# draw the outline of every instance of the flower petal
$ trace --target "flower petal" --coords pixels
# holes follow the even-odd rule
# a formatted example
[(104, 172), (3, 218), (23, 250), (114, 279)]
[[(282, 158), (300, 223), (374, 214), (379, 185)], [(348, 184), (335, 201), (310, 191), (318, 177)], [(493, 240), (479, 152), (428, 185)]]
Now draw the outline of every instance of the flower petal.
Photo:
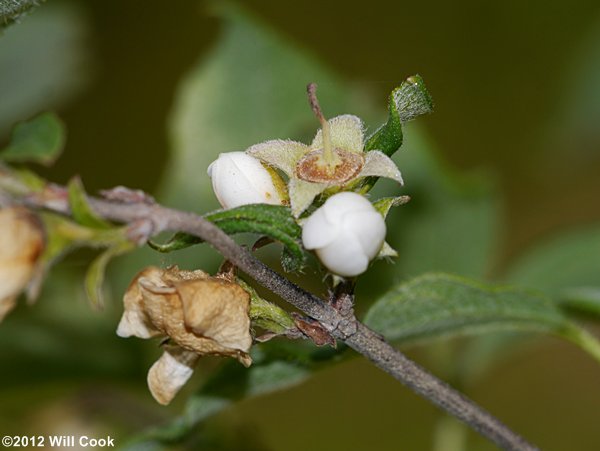
[(211, 278), (209, 274), (203, 271), (198, 269), (194, 270), (180, 270), (177, 265), (173, 265), (164, 270), (163, 270), (161, 278), (164, 282), (170, 285), (179, 282), (190, 280), (206, 279)]
[[(191, 272), (183, 271), (178, 274), (178, 268), (171, 268), (166, 270), (161, 283), (153, 284), (148, 278), (141, 278), (138, 282), (143, 300), (144, 311), (147, 315), (152, 325), (163, 334), (168, 336), (176, 343), (183, 348), (201, 355), (210, 354), (234, 357), (247, 366), (251, 363), (251, 359), (245, 350), (235, 349), (223, 345), (212, 338), (198, 334), (189, 328), (185, 321), (183, 303), (178, 287), (184, 286), (188, 284), (210, 284), (214, 278), (204, 278), (204, 273), (200, 273), (201, 279), (183, 281), (179, 282), (170, 280), (184, 279), (191, 276)], [(244, 314), (248, 320), (248, 327), (247, 332), (249, 337), (249, 320), (248, 313)], [(193, 302), (200, 301), (194, 297)], [(186, 298), (191, 297), (186, 293)]]
[(184, 320), (186, 327), (196, 334), (213, 340), (222, 347), (248, 352), (252, 344), (249, 313), (250, 298), (247, 292), (237, 284), (220, 279), (213, 279), (182, 282), (176, 285), (183, 307)]
[(221, 153), (217, 159), (208, 167), (208, 174), (212, 181), (213, 190), (222, 207), (227, 209), (249, 204), (264, 203), (278, 205), (282, 203), (273, 176), (266, 165), (257, 158), (244, 152), (233, 152)]
[(117, 335), (121, 337), (126, 337), (135, 336), (141, 338), (150, 338), (161, 334), (161, 331), (155, 327), (145, 310), (144, 300), (141, 291), (139, 280), (145, 280), (149, 283), (153, 283), (160, 284), (162, 271), (156, 267), (148, 267), (136, 275), (127, 290), (124, 296), (124, 312), (117, 329)]
[(200, 356), (195, 353), (185, 350), (177, 346), (166, 346), (163, 355), (153, 364), (148, 373), (147, 380), (149, 389), (156, 401), (163, 405), (168, 405), (178, 392), (189, 379)]
[(394, 162), (386, 155), (380, 151), (375, 150), (366, 153), (366, 159), (365, 164), (357, 177), (362, 177), (373, 176), (390, 178), (396, 181), (402, 185), (403, 181), (400, 171)]
[(304, 210), (310, 206), (316, 196), (324, 191), (328, 186), (328, 184), (307, 182), (299, 179), (291, 178), (288, 185), (291, 207), (293, 216), (297, 218)]
[(322, 263), (330, 270), (336, 274), (345, 277), (352, 277), (362, 273), (368, 268), (369, 260), (363, 251), (360, 244), (350, 235), (342, 233), (335, 242), (329, 245), (315, 251)]
[(305, 144), (289, 140), (272, 140), (254, 145), (247, 149), (246, 153), (261, 160), (266, 163), (283, 171), (290, 177), (294, 176), (296, 164), (300, 158), (310, 150)]
[(303, 246), (308, 250), (312, 250), (327, 246), (335, 240), (339, 234), (339, 224), (331, 222), (323, 209), (318, 209), (310, 216), (309, 220), (305, 221), (302, 227), (302, 238)]
[[(334, 148), (340, 148), (344, 150), (355, 152), (363, 152), (364, 144), (364, 126), (361, 119), (353, 115), (340, 115), (329, 120), (331, 137), (332, 144)], [(310, 147), (312, 151), (323, 147), (322, 129), (319, 129)]]
[(353, 240), (359, 244), (369, 261), (377, 255), (383, 244), (386, 233), (386, 227), (385, 222), (380, 214), (374, 208), (370, 211), (358, 211), (346, 213), (343, 218), (343, 224), (344, 234), (352, 236)]
[(45, 241), (43, 226), (38, 217), (23, 207), (0, 208), (0, 320), (13, 308), (17, 297), (33, 277), (38, 267), (39, 258), (44, 249)]

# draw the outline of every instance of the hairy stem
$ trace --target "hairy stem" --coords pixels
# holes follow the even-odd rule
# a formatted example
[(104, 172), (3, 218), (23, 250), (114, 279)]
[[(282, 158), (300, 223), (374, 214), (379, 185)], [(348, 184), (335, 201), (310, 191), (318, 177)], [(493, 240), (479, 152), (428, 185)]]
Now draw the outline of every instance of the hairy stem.
[[(163, 231), (184, 232), (197, 236), (210, 244), (228, 260), (259, 283), (304, 313), (319, 321), (332, 336), (343, 342), (420, 395), (465, 423), (503, 449), (525, 451), (537, 449), (468, 398), (425, 370), (389, 344), (379, 335), (357, 320), (351, 309), (345, 312), (337, 309), (333, 305), (302, 289), (264, 264), (212, 223), (195, 214), (167, 208), (152, 202), (146, 198), (124, 202), (90, 199), (90, 204), (98, 215), (106, 219), (129, 224), (145, 224), (151, 226), (149, 236)], [(68, 204), (63, 196), (63, 187), (52, 186), (50, 194), (31, 197), (24, 200), (27, 205), (38, 208), (42, 207), (65, 214), (70, 214)]]

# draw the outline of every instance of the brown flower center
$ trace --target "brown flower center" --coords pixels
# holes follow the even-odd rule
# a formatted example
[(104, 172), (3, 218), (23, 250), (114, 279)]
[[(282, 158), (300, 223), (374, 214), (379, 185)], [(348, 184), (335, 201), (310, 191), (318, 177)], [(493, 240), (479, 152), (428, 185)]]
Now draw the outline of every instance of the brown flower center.
[(305, 181), (316, 183), (324, 183), (338, 185), (344, 184), (355, 177), (360, 171), (364, 165), (364, 154), (347, 151), (339, 148), (335, 148), (334, 152), (339, 163), (334, 166), (326, 163), (323, 158), (323, 149), (315, 150), (305, 155), (296, 165), (296, 173), (297, 177)]

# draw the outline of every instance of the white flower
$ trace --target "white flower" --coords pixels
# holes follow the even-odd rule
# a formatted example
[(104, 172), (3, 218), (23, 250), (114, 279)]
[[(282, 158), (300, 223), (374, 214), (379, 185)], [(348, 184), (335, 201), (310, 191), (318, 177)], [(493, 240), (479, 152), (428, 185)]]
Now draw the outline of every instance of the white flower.
[[(265, 163), (282, 171), (289, 177), (288, 186), (290, 200), (293, 216), (298, 217), (307, 209), (316, 197), (328, 189), (348, 187), (366, 177), (374, 176), (390, 178), (402, 185), (403, 181), (399, 169), (389, 157), (379, 150), (364, 151), (365, 144), (364, 127), (360, 118), (352, 115), (344, 115), (335, 117), (323, 123), (328, 127), (328, 140), (323, 127), (319, 130), (310, 145), (288, 140), (272, 140), (254, 145), (246, 150), (248, 154), (258, 158)], [(329, 144), (332, 162), (327, 162), (325, 148)]]
[(261, 203), (273, 204), (277, 205), (282, 203), (282, 196), (276, 184), (278, 176), (274, 171), (270, 172), (263, 166), (259, 160), (243, 152), (230, 152), (221, 154), (208, 168), (208, 174), (212, 181), (213, 189), (222, 207), (226, 209), (234, 208), (243, 205)]
[(385, 222), (382, 216), (365, 197), (353, 192), (342, 192), (331, 197), (304, 222), (302, 236), (303, 244), (306, 249), (314, 250), (321, 261), (331, 272), (344, 277), (351, 277), (363, 273), (367, 268), (369, 263), (379, 252), (383, 245), (386, 232)]

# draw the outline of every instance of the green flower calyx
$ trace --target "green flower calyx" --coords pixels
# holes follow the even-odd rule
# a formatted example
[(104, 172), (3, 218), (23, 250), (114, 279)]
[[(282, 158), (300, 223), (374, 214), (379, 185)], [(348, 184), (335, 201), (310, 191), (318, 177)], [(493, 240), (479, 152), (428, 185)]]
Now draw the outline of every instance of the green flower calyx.
[(342, 190), (362, 178), (371, 176), (391, 178), (402, 185), (402, 178), (400, 172), (393, 161), (381, 151), (375, 150), (364, 152), (364, 127), (360, 118), (352, 115), (342, 115), (326, 120), (315, 95), (316, 85), (310, 84), (308, 88), (309, 104), (322, 125), (310, 145), (288, 140), (271, 140), (251, 146), (245, 151), (268, 165), (284, 172), (288, 178), (287, 186), (293, 215), (297, 217), (308, 208), (318, 195), (331, 188), (338, 188), (334, 191)]

